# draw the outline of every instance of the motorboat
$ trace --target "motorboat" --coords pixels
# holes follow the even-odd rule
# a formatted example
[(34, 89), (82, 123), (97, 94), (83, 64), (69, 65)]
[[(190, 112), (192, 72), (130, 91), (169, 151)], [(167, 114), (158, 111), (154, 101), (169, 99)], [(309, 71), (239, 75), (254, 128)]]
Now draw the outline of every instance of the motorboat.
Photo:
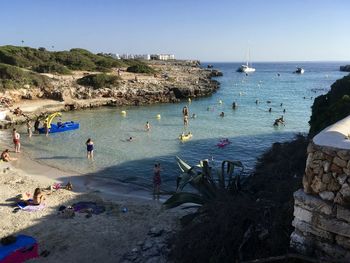
[(302, 68), (300, 67), (296, 67), (298, 68), (294, 71), (294, 73), (298, 74), (302, 74), (306, 71)]

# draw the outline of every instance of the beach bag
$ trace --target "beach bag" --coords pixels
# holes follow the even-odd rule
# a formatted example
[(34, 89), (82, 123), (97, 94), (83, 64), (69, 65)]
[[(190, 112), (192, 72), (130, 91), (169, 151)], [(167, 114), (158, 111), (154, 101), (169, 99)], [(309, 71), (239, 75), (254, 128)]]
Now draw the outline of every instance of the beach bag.
[(72, 218), (75, 216), (75, 212), (73, 208), (72, 207), (68, 207), (58, 212), (58, 216), (61, 218), (67, 219)]

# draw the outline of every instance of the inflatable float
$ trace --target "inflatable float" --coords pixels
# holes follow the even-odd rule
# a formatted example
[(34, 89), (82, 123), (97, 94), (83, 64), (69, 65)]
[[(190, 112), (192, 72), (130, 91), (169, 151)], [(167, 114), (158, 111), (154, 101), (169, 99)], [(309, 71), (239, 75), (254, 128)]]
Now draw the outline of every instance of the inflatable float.
[(221, 139), (217, 145), (218, 148), (223, 148), (232, 143), (226, 138), (227, 139)]
[(182, 134), (179, 136), (179, 140), (184, 141), (186, 141), (192, 138), (192, 136), (191, 132), (190, 132), (186, 134)]
[[(57, 122), (57, 124), (52, 124), (52, 122), (54, 119), (54, 118), (62, 116), (62, 115), (59, 111), (48, 116), (45, 120), (46, 123), (49, 130), (49, 133), (54, 133), (68, 131), (72, 130), (79, 129), (80, 126), (79, 123), (76, 123), (72, 121), (63, 123), (61, 122)], [(46, 132), (45, 126), (41, 128), (38, 129), (38, 130), (40, 134), (45, 134)]]

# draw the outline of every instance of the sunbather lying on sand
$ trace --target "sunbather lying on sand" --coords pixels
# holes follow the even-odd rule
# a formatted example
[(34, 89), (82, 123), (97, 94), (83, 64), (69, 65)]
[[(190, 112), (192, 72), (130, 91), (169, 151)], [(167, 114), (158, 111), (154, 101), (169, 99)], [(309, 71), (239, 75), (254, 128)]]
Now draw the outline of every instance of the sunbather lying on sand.
[(46, 201), (45, 195), (42, 193), (40, 188), (36, 188), (33, 195), (33, 199), (29, 201), (27, 201), (28, 205), (38, 205), (42, 204), (45, 199)]

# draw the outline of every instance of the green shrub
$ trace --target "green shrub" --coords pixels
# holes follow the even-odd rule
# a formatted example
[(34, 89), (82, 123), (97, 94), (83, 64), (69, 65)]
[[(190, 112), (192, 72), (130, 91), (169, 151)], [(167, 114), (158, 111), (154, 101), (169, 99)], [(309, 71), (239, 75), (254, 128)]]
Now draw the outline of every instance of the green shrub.
[(26, 85), (34, 86), (38, 87), (42, 87), (50, 85), (50, 80), (45, 76), (30, 71), (26, 71), (20, 68), (13, 66), (0, 63), (0, 89), (4, 90), (7, 89), (13, 89), (22, 88)]
[(151, 74), (155, 73), (155, 70), (149, 66), (145, 64), (135, 64), (137, 65), (133, 65), (127, 68), (127, 72), (138, 73), (142, 73)]
[(350, 93), (350, 74), (332, 84), (331, 89), (327, 94), (320, 96), (316, 98), (312, 107), (312, 114), (309, 122), (310, 126), (310, 130), (309, 135), (313, 136), (328, 126), (346, 117), (350, 114), (350, 101), (349, 97)]
[(77, 80), (77, 84), (85, 86), (92, 87), (95, 89), (98, 89), (106, 87), (114, 87), (119, 86), (119, 82), (120, 78), (119, 77), (102, 73), (103, 74), (93, 74), (85, 76)]
[(48, 62), (50, 63), (42, 64), (41, 64), (35, 67), (33, 70), (39, 73), (51, 73), (66, 74), (70, 74), (71, 72), (67, 67), (57, 63), (53, 62)]

